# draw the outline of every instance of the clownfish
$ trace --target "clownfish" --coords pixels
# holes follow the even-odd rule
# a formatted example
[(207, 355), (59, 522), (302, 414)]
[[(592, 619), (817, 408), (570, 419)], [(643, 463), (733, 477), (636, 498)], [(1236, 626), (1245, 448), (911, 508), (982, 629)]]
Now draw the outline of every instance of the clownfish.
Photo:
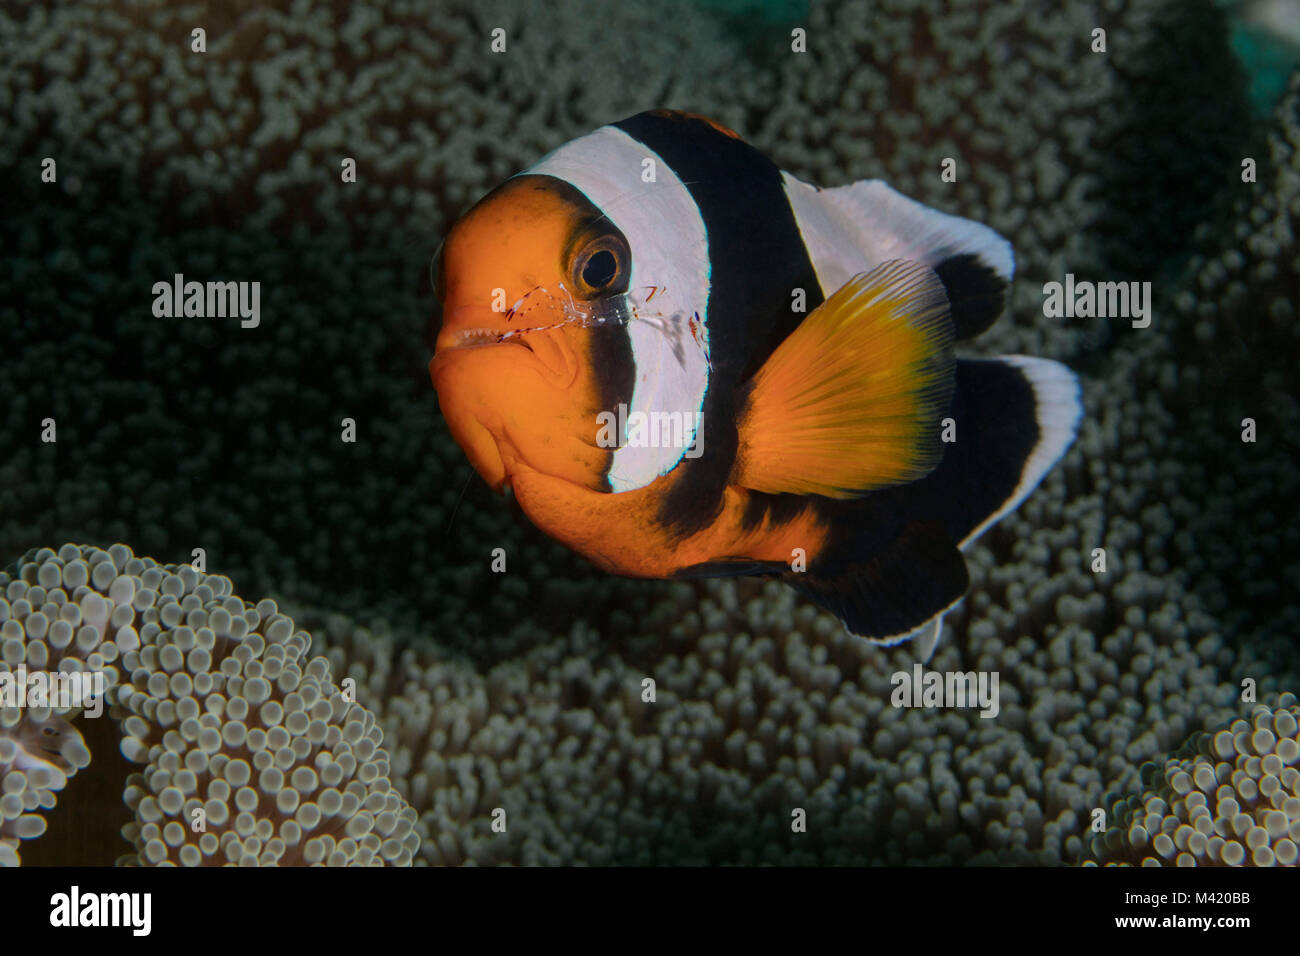
[(610, 573), (650, 579), (772, 574), (838, 617), (849, 631), (885, 645), (910, 639), (927, 660), (938, 642), (943, 615), (965, 596), (969, 581), (962, 550), (1026, 498), (1071, 445), (1082, 412), (1078, 381), (1061, 363), (1019, 355), (979, 360), (954, 357), (954, 344), (985, 331), (1002, 312), (1014, 265), (1011, 244), (985, 225), (934, 211), (874, 179), (822, 190), (784, 172), (730, 129), (696, 114), (654, 109), (566, 143), (486, 195), (454, 224), (434, 257), (434, 289), (443, 311), (430, 369), (442, 414), (475, 470), (499, 493), (510, 489), (536, 526)]

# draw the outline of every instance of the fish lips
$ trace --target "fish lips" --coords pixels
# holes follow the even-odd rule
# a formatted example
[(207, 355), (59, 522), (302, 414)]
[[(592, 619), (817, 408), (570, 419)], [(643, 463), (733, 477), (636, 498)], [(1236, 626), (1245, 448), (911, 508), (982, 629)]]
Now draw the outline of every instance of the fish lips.
[[(513, 329), (496, 326), (466, 327), (440, 332), (430, 370), (436, 387), (439, 368), (462, 357), (485, 350), (494, 350), (490, 354), (493, 361), (512, 365), (519, 363), (512, 373), (532, 372), (538, 375), (551, 387), (563, 390), (570, 388), (578, 376), (579, 366), (576, 354), (565, 338), (565, 328), (563, 324), (548, 327)], [(506, 349), (519, 350), (527, 355), (505, 353)]]

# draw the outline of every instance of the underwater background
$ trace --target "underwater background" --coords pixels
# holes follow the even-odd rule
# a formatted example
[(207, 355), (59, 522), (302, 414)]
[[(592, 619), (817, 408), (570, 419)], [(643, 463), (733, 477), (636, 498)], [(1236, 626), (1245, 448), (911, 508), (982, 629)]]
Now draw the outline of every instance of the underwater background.
[[(1083, 862), (1295, 863), (1300, 839), (1300, 9), (1284, 0), (0, 3), (0, 657), (9, 667), (44, 637), (26, 621), (73, 596), (76, 561), (133, 579), (126, 599), (158, 632), (168, 582), (219, 604), (224, 585), (148, 569), (205, 560), (255, 610), (248, 624), (330, 699), (355, 679), (362, 803), (374, 820), (303, 861), (337, 862), (361, 851), (371, 826), (404, 848), (371, 855), (438, 864), (1073, 864)], [(1074, 447), (1018, 511), (966, 552), (972, 591), (949, 615), (930, 667), (999, 672), (1002, 706), (996, 719), (974, 709), (894, 709), (890, 675), (914, 662), (847, 633), (778, 581), (631, 582), (605, 575), (536, 530), (474, 475), (440, 416), (427, 368), (437, 321), (429, 258), (456, 217), (499, 182), (567, 140), (650, 107), (682, 108), (720, 121), (807, 182), (832, 186), (874, 177), (941, 211), (987, 223), (1012, 241), (1018, 266), (1007, 312), (972, 348), (1064, 361), (1082, 377), (1085, 415)], [(115, 720), (72, 720), (90, 755), (0, 805), (0, 862), (110, 864), (188, 857), (159, 824), (182, 809), (158, 702), (183, 666), (134, 653)], [(1042, 286), (1071, 274), (1096, 281), (1151, 281), (1155, 302), (1148, 328), (1115, 319), (1045, 319)], [(154, 317), (153, 284), (186, 279), (261, 281), (261, 322)], [(0, 719), (0, 769), (15, 772), (26, 745), (21, 715)], [(206, 30), (206, 53), (191, 52), (191, 30)], [(941, 160), (956, 158), (956, 183), (941, 180)], [(791, 830), (791, 810), (807, 810), (806, 833)], [(642, 679), (654, 678), (658, 700), (642, 702)], [(345, 157), (356, 161), (355, 184), (340, 179)]]

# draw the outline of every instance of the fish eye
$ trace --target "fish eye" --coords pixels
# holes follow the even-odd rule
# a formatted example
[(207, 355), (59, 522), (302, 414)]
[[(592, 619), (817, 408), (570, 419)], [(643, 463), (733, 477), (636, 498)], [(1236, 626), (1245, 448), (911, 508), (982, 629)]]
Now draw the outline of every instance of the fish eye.
[(593, 288), (597, 289), (602, 288), (612, 281), (617, 271), (617, 262), (612, 252), (602, 248), (588, 259), (583, 268), (582, 276), (584, 281)]
[(572, 273), (577, 290), (588, 297), (626, 291), (630, 265), (630, 255), (625, 241), (618, 234), (608, 234), (589, 241), (574, 259)]

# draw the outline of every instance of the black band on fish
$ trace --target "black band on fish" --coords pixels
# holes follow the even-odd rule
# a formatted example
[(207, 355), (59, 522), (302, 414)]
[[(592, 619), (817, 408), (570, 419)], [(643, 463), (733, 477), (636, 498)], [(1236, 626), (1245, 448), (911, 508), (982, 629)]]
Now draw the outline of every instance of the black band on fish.
[(822, 303), (821, 289), (786, 198), (780, 169), (758, 151), (705, 122), (683, 115), (641, 114), (614, 124), (664, 159), (689, 190), (707, 230), (711, 280), (707, 316), (712, 372), (703, 410), (708, 439), (706, 455), (682, 465), (687, 470), (665, 498), (659, 510), (660, 520), (685, 536), (707, 525), (715, 516), (733, 464), (737, 445), (735, 389), (751, 375), (804, 317), (791, 309), (793, 289), (805, 289), (808, 310)]

